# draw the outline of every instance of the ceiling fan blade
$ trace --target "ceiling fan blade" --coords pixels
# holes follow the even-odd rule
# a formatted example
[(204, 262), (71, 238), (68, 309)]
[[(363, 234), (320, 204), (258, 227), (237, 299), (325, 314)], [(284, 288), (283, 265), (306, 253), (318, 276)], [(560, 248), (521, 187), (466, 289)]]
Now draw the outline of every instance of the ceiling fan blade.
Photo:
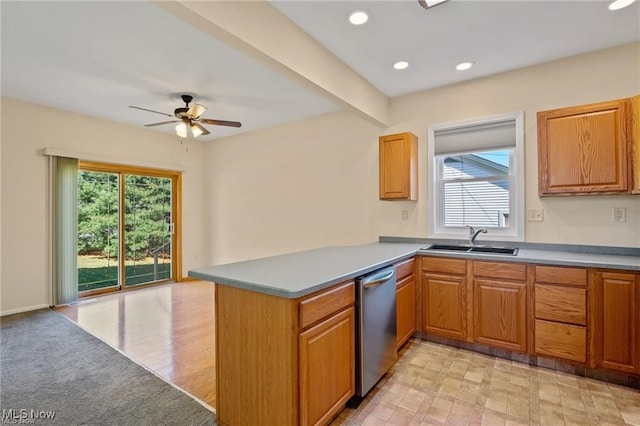
[(129, 106), (130, 108), (137, 109), (149, 112), (151, 112), (163, 115), (170, 117), (173, 117), (174, 115), (149, 109), (135, 106)]
[(146, 124), (143, 126), (147, 127), (151, 127), (163, 125), (167, 124), (180, 122), (180, 120), (171, 120), (173, 121), (157, 122), (159, 123)]
[(211, 133), (204, 127), (198, 123), (196, 122), (192, 122), (192, 125), (196, 127), (202, 131), (202, 135), (207, 135)]
[(201, 118), (203, 119), (198, 120), (202, 123), (214, 125), (226, 126), (231, 127), (241, 127), (241, 123), (239, 122), (234, 121), (230, 121), (211, 119)]
[(186, 114), (191, 117), (195, 119), (199, 118), (207, 109), (205, 106), (198, 104), (193, 104), (191, 105)]

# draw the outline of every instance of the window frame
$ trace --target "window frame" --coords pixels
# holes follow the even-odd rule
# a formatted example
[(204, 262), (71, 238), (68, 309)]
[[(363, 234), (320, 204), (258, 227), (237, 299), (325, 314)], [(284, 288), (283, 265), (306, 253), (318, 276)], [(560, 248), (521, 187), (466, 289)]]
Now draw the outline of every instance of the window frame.
[(509, 184), (509, 227), (501, 228), (490, 228), (484, 239), (496, 241), (525, 241), (525, 210), (524, 206), (525, 192), (524, 141), (524, 111), (434, 125), (427, 128), (428, 141), (427, 146), (427, 164), (430, 171), (426, 174), (429, 178), (427, 199), (428, 231), (428, 238), (447, 239), (468, 239), (469, 233), (467, 227), (444, 227), (444, 188), (442, 176), (442, 161), (439, 161), (435, 154), (435, 133), (444, 130), (453, 130), (470, 126), (489, 124), (507, 121), (513, 121), (515, 125), (515, 146), (506, 148), (486, 147), (486, 149), (478, 149), (461, 153), (503, 150), (510, 151), (509, 170), (508, 178)]

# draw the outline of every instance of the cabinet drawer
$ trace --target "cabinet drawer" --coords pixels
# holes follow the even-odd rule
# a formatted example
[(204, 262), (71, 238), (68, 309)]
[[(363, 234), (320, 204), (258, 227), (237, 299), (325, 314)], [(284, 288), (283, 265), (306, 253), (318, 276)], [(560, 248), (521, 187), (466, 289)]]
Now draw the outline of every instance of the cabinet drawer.
[(405, 277), (410, 275), (414, 273), (415, 263), (415, 259), (410, 259), (396, 265), (396, 278), (398, 282)]
[(458, 259), (441, 258), (423, 257), (422, 262), (422, 270), (429, 272), (437, 272), (441, 273), (462, 275), (466, 274), (466, 261)]
[(585, 327), (552, 322), (541, 320), (535, 320), (535, 350), (536, 354), (545, 355), (581, 362), (586, 362), (586, 331)]
[(568, 323), (579, 325), (586, 325), (586, 289), (581, 288), (544, 285), (535, 284), (535, 317), (538, 319), (543, 319)]
[(331, 289), (322, 291), (321, 293), (314, 295), (300, 302), (299, 307), (299, 320), (300, 328), (303, 329), (312, 324), (354, 303), (355, 301), (355, 286), (354, 281), (350, 281), (339, 285)]
[(585, 287), (587, 283), (587, 270), (583, 268), (574, 268), (545, 266), (535, 266), (535, 282), (538, 283), (559, 284)]
[(500, 279), (524, 281), (526, 280), (526, 265), (522, 264), (493, 262), (473, 261), (473, 271), (474, 277), (496, 278)]

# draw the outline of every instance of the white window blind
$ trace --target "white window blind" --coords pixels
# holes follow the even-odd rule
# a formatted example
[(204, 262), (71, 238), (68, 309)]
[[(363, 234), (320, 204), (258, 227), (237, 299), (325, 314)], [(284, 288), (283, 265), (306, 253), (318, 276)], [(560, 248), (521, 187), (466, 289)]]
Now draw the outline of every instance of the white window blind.
[(457, 128), (445, 129), (435, 131), (434, 151), (435, 155), (469, 152), (515, 147), (516, 141), (516, 129), (515, 120), (502, 121), (465, 126)]

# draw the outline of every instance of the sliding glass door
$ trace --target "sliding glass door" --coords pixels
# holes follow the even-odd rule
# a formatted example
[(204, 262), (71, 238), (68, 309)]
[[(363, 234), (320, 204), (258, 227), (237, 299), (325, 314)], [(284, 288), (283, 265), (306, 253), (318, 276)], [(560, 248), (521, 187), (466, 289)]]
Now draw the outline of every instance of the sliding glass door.
[(78, 289), (81, 296), (176, 279), (177, 264), (175, 251), (177, 238), (176, 231), (180, 181), (180, 174), (147, 169), (123, 168), (92, 163), (81, 163), (78, 177)]
[(124, 239), (125, 257), (125, 285), (129, 286), (171, 279), (172, 223), (172, 202), (171, 179), (167, 178), (135, 175), (126, 175), (124, 189), (125, 217)]

